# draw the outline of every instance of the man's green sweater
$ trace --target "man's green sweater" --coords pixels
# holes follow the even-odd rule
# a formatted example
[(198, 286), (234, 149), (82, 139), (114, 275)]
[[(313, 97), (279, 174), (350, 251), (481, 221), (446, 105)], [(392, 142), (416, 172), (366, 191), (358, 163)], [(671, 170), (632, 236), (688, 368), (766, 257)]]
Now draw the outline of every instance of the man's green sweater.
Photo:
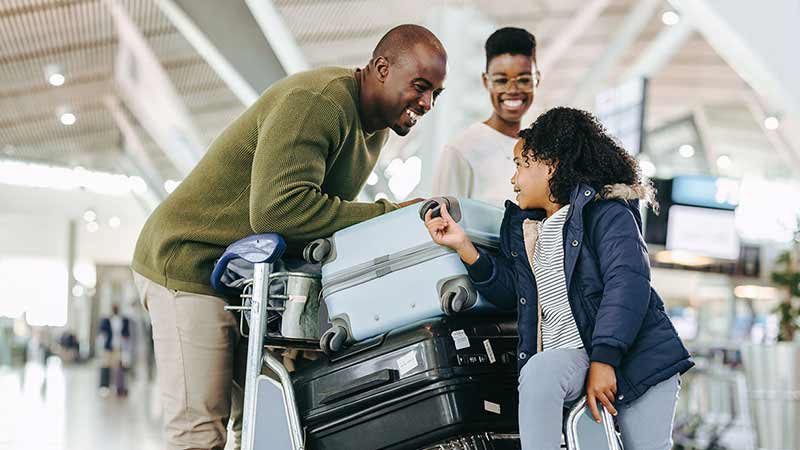
[(229, 244), (251, 234), (273, 232), (281, 234), (287, 241), (289, 254), (297, 254), (309, 240), (328, 236), (343, 228), (396, 209), (397, 205), (384, 200), (374, 203), (353, 202), (376, 163), (387, 136), (387, 130), (366, 134), (358, 117), (359, 91), (353, 69), (325, 68), (298, 74), (277, 82), (217, 137), (199, 163), (178, 187), (151, 215), (139, 236), (132, 265), (134, 271), (167, 288), (195, 293), (217, 295), (210, 286), (210, 276), (215, 261)]

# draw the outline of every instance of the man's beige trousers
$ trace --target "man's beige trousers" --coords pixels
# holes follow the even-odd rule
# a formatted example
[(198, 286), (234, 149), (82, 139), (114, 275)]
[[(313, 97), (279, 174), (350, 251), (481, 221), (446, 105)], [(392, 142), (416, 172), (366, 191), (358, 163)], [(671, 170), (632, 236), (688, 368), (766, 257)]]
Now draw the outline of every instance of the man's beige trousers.
[(171, 450), (208, 449), (223, 450), (228, 439), (227, 425), (230, 417), (232, 433), (229, 448), (238, 448), (241, 435), (243, 393), (241, 388), (233, 382), (235, 349), (240, 339), (237, 322), (233, 314), (224, 310), (225, 301), (217, 297), (168, 289), (134, 272), (134, 278), (143, 305), (151, 317), (160, 392), (164, 416), (165, 448)]

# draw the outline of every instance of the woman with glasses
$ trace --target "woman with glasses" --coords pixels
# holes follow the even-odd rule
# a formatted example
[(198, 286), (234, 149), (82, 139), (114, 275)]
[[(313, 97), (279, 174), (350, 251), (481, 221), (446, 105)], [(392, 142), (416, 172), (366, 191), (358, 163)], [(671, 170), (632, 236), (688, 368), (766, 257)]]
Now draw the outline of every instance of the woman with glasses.
[(513, 149), (517, 141), (521, 119), (533, 103), (540, 76), (536, 68), (536, 41), (534, 36), (524, 29), (508, 27), (496, 31), (486, 40), (486, 72), (482, 75), (483, 83), (489, 94), (493, 109), (492, 115), (487, 120), (473, 124), (444, 147), (440, 158), (433, 183), (433, 194), (438, 195), (447, 195), (480, 200), (501, 207), (511, 198), (504, 184), (514, 174)]

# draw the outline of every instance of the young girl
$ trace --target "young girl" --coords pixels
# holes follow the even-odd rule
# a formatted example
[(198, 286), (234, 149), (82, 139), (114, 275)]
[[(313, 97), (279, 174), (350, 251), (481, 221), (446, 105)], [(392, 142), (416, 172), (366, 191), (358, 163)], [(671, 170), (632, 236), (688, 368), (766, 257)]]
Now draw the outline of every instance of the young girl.
[(518, 308), (519, 350), (519, 424), (523, 450), (560, 448), (563, 402), (577, 399), (585, 392), (594, 419), (600, 421), (598, 401), (617, 418), (625, 450), (670, 449), (673, 417), (679, 386), (679, 376), (694, 365), (664, 310), (663, 302), (651, 286), (648, 253), (642, 237), (639, 201), (653, 201), (652, 187), (641, 180), (636, 161), (608, 136), (594, 117), (587, 112), (568, 108), (555, 108), (540, 116), (531, 127), (520, 132), (520, 138), (514, 150), (515, 174), (511, 180), (518, 205), (508, 201), (501, 229), (501, 251), (497, 257), (477, 249), (443, 206), (441, 218), (426, 217), (426, 225), (434, 241), (458, 251), (476, 288), (488, 299), (501, 307)]

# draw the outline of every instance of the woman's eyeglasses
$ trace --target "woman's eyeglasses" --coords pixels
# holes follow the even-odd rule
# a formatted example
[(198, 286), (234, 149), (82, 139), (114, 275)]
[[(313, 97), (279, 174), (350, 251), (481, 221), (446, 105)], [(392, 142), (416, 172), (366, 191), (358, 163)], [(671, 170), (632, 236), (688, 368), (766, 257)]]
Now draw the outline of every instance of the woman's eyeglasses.
[(489, 84), (492, 90), (498, 92), (505, 92), (511, 89), (512, 82), (516, 86), (519, 91), (526, 92), (532, 92), (534, 88), (538, 87), (540, 79), (540, 74), (537, 70), (533, 75), (526, 74), (511, 78), (501, 75), (488, 76)]

